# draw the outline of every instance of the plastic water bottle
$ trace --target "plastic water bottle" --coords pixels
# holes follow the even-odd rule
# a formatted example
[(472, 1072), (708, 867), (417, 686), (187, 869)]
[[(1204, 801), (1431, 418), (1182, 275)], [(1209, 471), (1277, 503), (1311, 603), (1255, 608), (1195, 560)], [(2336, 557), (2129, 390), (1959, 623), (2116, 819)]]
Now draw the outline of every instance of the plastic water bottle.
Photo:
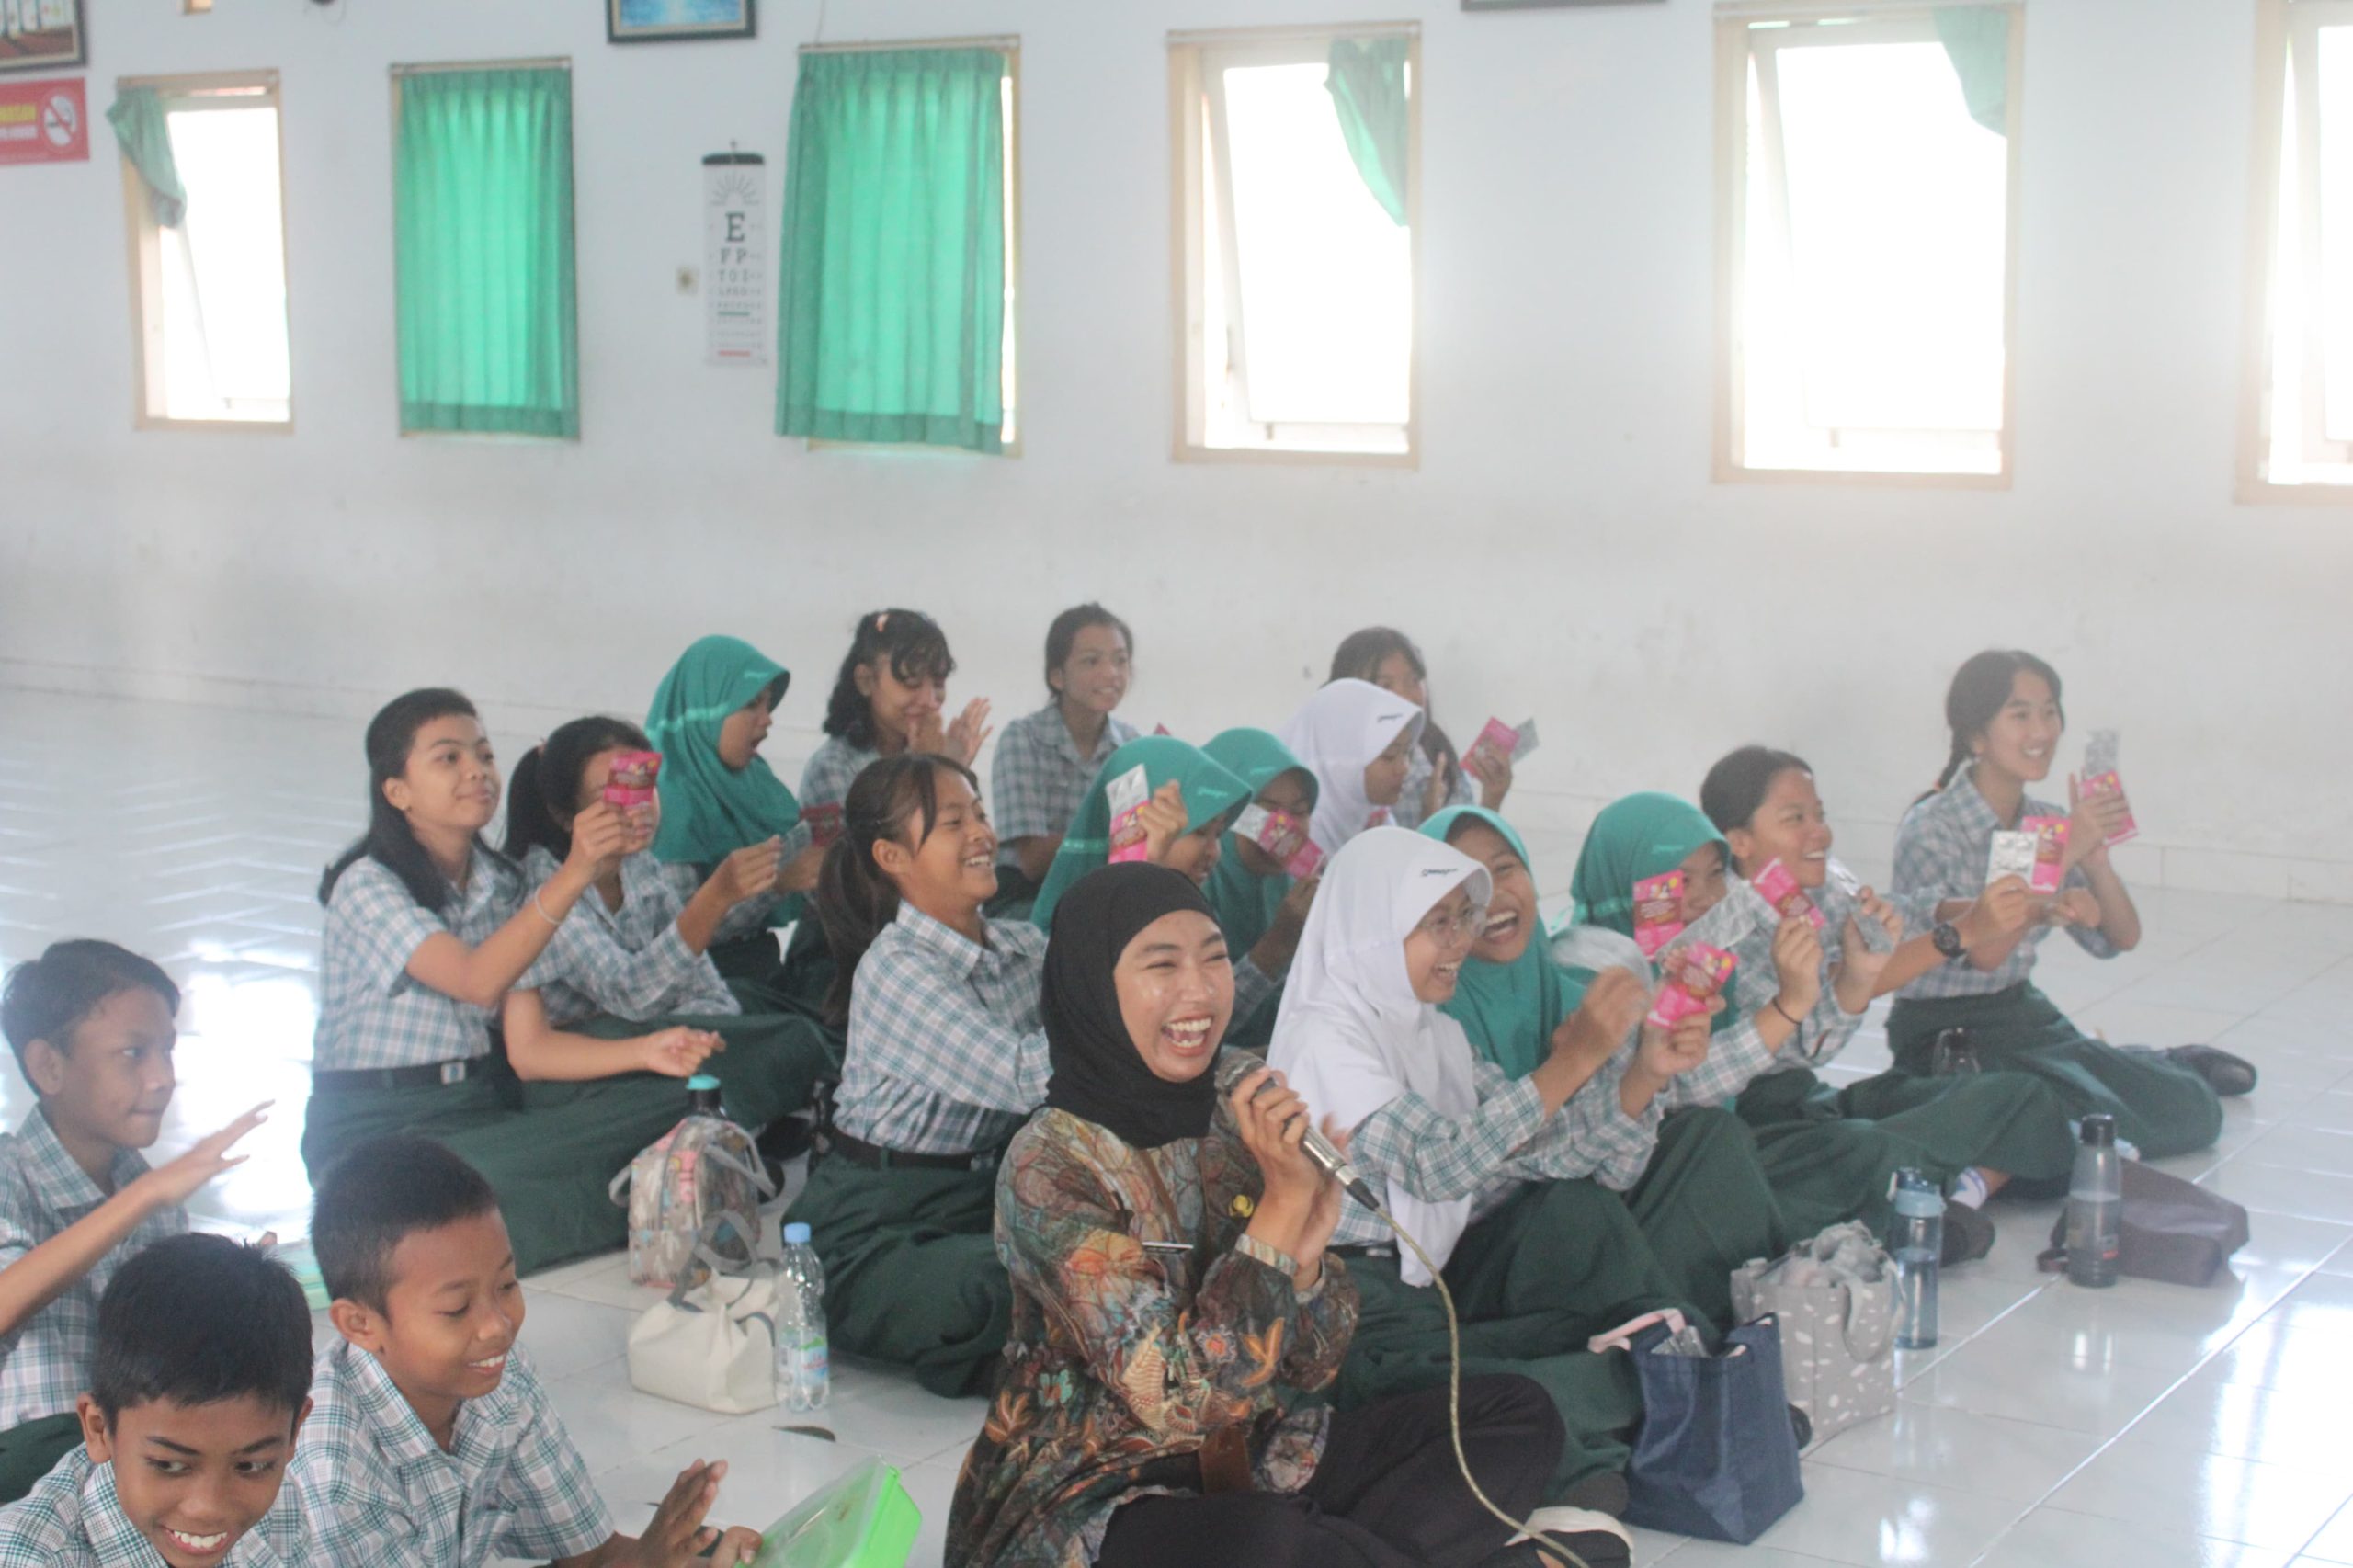
[(1897, 1174), (1890, 1248), (1895, 1267), (1895, 1345), (1904, 1350), (1934, 1347), (1938, 1335), (1938, 1292), (1945, 1201), (1938, 1190), (1917, 1171), (1906, 1169)]
[(2072, 1284), (2091, 1288), (2111, 1287), (2118, 1281), (2121, 1217), (2121, 1161), (2113, 1117), (2097, 1113), (2083, 1118), (2064, 1216), (2066, 1275)]
[(688, 1078), (687, 1085), (688, 1115), (704, 1115), (725, 1119), (721, 1082), (716, 1077), (709, 1074), (699, 1074)]
[(816, 1411), (825, 1407), (829, 1393), (829, 1352), (824, 1299), (824, 1269), (811, 1242), (811, 1226), (795, 1221), (783, 1227), (784, 1255), (780, 1272), (782, 1288), (777, 1331), (779, 1402), (791, 1411)]

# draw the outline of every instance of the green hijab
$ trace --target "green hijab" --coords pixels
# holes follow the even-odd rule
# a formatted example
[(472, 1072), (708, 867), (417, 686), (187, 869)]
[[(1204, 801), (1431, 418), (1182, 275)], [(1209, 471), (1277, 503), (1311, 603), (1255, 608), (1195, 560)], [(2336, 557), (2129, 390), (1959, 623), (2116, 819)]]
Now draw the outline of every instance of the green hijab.
[(1721, 846), (1730, 869), (1729, 843), (1698, 808), (1679, 798), (1656, 791), (1626, 796), (1602, 810), (1588, 831), (1572, 884), (1576, 923), (1594, 925), (1631, 937), (1633, 933), (1633, 884), (1676, 869), (1705, 843)]
[(710, 866), (747, 845), (791, 832), (800, 823), (801, 807), (794, 794), (757, 755), (740, 771), (723, 764), (718, 751), (720, 730), (728, 717), (773, 686), (779, 699), (790, 674), (739, 638), (712, 634), (692, 643), (661, 681), (647, 716), (646, 733), (664, 760), (657, 785), (662, 811), (653, 850), (658, 859)]
[[(1567, 969), (1552, 960), (1540, 916), (1520, 958), (1506, 965), (1471, 960), (1463, 964), (1455, 996), (1440, 1009), (1459, 1022), (1477, 1051), (1514, 1079), (1525, 1077), (1545, 1060), (1553, 1030), (1580, 1003), (1593, 977), (1591, 971)], [(1442, 843), (1464, 823), (1478, 823), (1499, 834), (1532, 872), (1532, 865), (1522, 837), (1499, 814), (1481, 807), (1462, 806), (1443, 810), (1422, 824), (1419, 832)]]
[(1119, 748), (1106, 762), (1074, 818), (1050, 867), (1030, 914), (1033, 924), (1051, 933), (1052, 913), (1063, 893), (1082, 876), (1107, 864), (1110, 832), (1108, 783), (1139, 765), (1145, 768), (1148, 790), (1156, 790), (1173, 778), (1180, 784), (1188, 809), (1187, 833), (1194, 832), (1250, 799), (1250, 791), (1240, 778), (1196, 747), (1174, 737), (1154, 735), (1137, 739)]
[[(1211, 872), (1204, 892), (1237, 960), (1254, 947), (1272, 923), (1277, 911), (1294, 881), (1281, 870), (1261, 878), (1245, 867), (1237, 849), (1237, 835), (1229, 830), (1222, 846), (1221, 858)], [(1225, 730), (1201, 747), (1204, 754), (1243, 780), (1252, 800), (1279, 776), (1296, 771), (1306, 778), (1311, 806), (1318, 790), (1314, 775), (1270, 732), (1247, 727)]]

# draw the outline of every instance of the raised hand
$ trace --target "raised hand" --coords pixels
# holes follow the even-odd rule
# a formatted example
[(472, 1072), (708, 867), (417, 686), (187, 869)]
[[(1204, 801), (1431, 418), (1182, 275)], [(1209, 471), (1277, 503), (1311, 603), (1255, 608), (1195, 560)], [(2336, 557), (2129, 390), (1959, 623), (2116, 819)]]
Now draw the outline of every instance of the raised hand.
[(719, 882), (731, 906), (765, 894), (775, 889), (779, 876), (782, 838), (773, 836), (733, 852), (722, 861), (712, 879)]
[(993, 728), (986, 722), (992, 707), (988, 699), (973, 699), (947, 728), (941, 750), (961, 761), (968, 767), (973, 765)]
[(231, 1154), (228, 1151), (267, 1119), (267, 1113), (275, 1101), (263, 1101), (222, 1129), (201, 1140), (184, 1153), (138, 1178), (162, 1207), (183, 1204), (200, 1188), (224, 1172), (245, 1162), (249, 1154)]
[(1154, 864), (1165, 864), (1173, 844), (1186, 834), (1188, 818), (1180, 782), (1173, 778), (1161, 785), (1137, 811), (1136, 821), (1145, 831), (1145, 858)]

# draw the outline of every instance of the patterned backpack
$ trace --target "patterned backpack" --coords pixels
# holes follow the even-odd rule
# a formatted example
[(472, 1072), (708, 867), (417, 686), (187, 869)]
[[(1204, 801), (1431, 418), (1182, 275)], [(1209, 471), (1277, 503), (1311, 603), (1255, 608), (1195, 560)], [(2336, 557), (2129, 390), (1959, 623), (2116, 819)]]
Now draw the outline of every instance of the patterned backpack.
[(710, 1265), (697, 1259), (698, 1248), (709, 1246), (726, 1268), (738, 1269), (752, 1263), (760, 1232), (759, 1201), (775, 1191), (750, 1133), (722, 1114), (718, 1080), (699, 1074), (688, 1082), (689, 1114), (614, 1177), (608, 1190), (615, 1204), (628, 1208), (629, 1270), (631, 1282), (665, 1288), (698, 1282)]

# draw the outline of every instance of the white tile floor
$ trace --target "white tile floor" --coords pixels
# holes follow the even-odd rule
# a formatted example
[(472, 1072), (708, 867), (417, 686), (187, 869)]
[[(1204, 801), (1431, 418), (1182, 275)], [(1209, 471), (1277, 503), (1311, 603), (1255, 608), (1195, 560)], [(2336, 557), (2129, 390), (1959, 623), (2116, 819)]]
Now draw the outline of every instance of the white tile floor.
[[(1904, 1359), (1899, 1413), (1830, 1440), (1806, 1460), (1807, 1502), (1747, 1550), (1645, 1535), (1639, 1561), (1691, 1568), (1916, 1563), (1946, 1568), (2251, 1568), (2353, 1563), (2353, 1449), (2336, 1422), (2353, 1389), (2353, 909), (2155, 892), (2142, 899), (2150, 937), (2139, 954), (2100, 966), (2055, 943), (2042, 982), (2086, 1026), (2159, 1044), (2210, 1038), (2248, 1056), (2265, 1074), (2259, 1094), (2231, 1104), (2220, 1144), (2171, 1165), (2255, 1210), (2255, 1240), (2224, 1284), (2196, 1290), (2132, 1280), (2096, 1296), (2034, 1274), (2032, 1258), (2055, 1210), (1998, 1206), (2001, 1239), (1991, 1257), (1947, 1276), (1942, 1345)], [(316, 994), (317, 871), (360, 821), (359, 724), (0, 691), (0, 961), (16, 962), (63, 935), (102, 935), (157, 957), (185, 984), (180, 1089), (160, 1150), (170, 1153), (260, 1097), (276, 1096), (279, 1114), (254, 1141), (256, 1158), (198, 1201), (204, 1222), (225, 1229), (299, 1231), (308, 1195), (296, 1151)], [(893, 1370), (839, 1361), (827, 1439), (785, 1432), (782, 1413), (728, 1418), (635, 1394), (621, 1358), (630, 1313), (647, 1301), (615, 1256), (551, 1271), (529, 1281), (528, 1341), (625, 1528), (643, 1520), (665, 1481), (693, 1456), (728, 1459), (725, 1517), (757, 1526), (869, 1453), (899, 1464), (926, 1519), (915, 1562), (936, 1564), (955, 1471), (983, 1404), (932, 1399)], [(1867, 1032), (1835, 1071), (1860, 1075), (1884, 1062), (1883, 1042)], [(14, 1124), (28, 1099), (12, 1067), (0, 1071), (0, 1118)]]

